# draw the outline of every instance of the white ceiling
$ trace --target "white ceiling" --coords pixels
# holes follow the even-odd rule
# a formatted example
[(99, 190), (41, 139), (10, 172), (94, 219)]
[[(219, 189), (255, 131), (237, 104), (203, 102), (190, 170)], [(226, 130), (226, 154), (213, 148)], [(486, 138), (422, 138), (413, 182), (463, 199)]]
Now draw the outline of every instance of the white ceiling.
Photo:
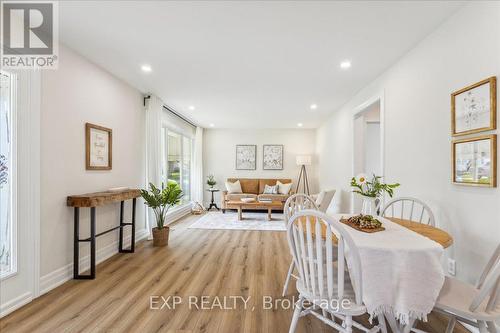
[[(60, 3), (60, 36), (63, 43), (144, 92), (152, 92), (161, 97), (165, 103), (202, 126), (212, 123), (219, 128), (294, 128), (300, 122), (306, 127), (317, 127), (331, 113), (418, 43), (461, 6), (461, 2), (441, 1), (377, 2), (271, 1), (198, 1), (69, 1)], [(352, 60), (352, 69), (340, 70), (339, 63), (346, 59)], [(154, 69), (150, 74), (141, 73), (140, 66), (147, 63)], [(309, 109), (313, 102), (319, 106), (314, 112)], [(189, 110), (189, 105), (194, 105), (196, 110)]]

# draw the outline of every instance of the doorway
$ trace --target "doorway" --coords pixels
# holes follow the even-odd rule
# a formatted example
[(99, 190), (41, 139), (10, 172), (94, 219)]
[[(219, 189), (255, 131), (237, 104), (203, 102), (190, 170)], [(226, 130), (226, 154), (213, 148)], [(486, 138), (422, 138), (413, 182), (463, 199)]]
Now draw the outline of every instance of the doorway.
[(39, 232), (40, 225), (39, 212), (40, 199), (39, 195), (40, 149), (39, 125), (40, 121), (40, 72), (20, 70), (6, 71), (2, 69), (0, 73), (0, 121), (0, 227), (0, 317), (4, 316), (37, 297), (39, 293), (39, 255), (40, 251)]
[[(372, 179), (373, 175), (384, 177), (383, 166), (383, 110), (381, 97), (376, 97), (356, 109), (353, 116), (353, 176), (363, 173), (367, 176), (368, 180)], [(353, 194), (352, 199), (351, 212), (356, 213), (361, 212), (362, 201), (358, 196)]]

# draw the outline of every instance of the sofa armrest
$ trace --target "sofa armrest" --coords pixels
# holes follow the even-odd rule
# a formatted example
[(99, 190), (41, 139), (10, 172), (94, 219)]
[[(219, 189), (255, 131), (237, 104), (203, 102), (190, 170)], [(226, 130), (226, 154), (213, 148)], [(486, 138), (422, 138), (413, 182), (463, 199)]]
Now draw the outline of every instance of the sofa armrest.
[(226, 197), (228, 193), (228, 191), (227, 190), (223, 190), (222, 192), (221, 190), (221, 208), (224, 209), (226, 208)]

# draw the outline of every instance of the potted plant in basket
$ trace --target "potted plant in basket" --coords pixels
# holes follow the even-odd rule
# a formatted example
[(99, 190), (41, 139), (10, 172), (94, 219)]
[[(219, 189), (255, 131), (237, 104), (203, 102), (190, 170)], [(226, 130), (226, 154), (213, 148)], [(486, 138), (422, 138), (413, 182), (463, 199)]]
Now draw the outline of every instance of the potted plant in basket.
[(168, 243), (169, 231), (169, 227), (165, 225), (167, 211), (173, 206), (179, 203), (183, 195), (182, 190), (177, 182), (168, 180), (166, 188), (162, 182), (161, 189), (157, 188), (154, 184), (150, 183), (150, 191), (141, 189), (141, 195), (144, 200), (146, 205), (151, 208), (155, 214), (156, 220), (156, 227), (152, 229), (153, 237), (153, 246), (166, 246)]
[(385, 192), (392, 198), (394, 193), (394, 189), (401, 185), (398, 183), (390, 184), (386, 184), (381, 182), (381, 177), (374, 174), (371, 181), (368, 181), (366, 175), (360, 173), (357, 177), (352, 177), (350, 186), (353, 187), (353, 192), (358, 194), (362, 196), (363, 200), (362, 210), (361, 214), (372, 215), (377, 215), (377, 199), (380, 199), (381, 195)]
[(207, 185), (209, 185), (212, 190), (213, 188), (217, 183), (215, 179), (215, 176), (212, 174), (211, 174), (207, 176)]

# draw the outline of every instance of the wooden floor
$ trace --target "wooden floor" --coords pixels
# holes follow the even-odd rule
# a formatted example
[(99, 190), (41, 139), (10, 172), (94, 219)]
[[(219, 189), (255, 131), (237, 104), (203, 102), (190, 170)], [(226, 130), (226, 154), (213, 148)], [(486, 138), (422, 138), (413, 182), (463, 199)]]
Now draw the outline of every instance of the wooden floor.
[[(175, 224), (170, 234), (170, 245), (165, 248), (153, 248), (150, 241), (144, 241), (138, 244), (135, 254), (118, 254), (97, 266), (97, 278), (92, 281), (70, 281), (4, 318), (0, 320), (0, 332), (188, 332), (266, 332), (275, 333), (288, 332), (292, 309), (263, 310), (262, 305), (263, 295), (279, 299), (290, 259), (284, 232), (206, 230), (186, 229), (198, 217), (190, 216)], [(237, 301), (235, 310), (222, 310), (218, 309), (204, 310), (189, 306), (189, 296), (205, 296), (212, 296), (208, 300), (213, 304), (217, 295), (222, 302), (224, 296), (235, 296), (252, 297), (246, 310), (243, 301)], [(183, 302), (174, 309), (150, 309), (150, 296), (180, 296)], [(315, 318), (308, 316), (300, 319), (297, 332), (335, 332)], [(445, 331), (446, 319), (430, 314), (430, 322), (419, 326), (426, 331), (440, 333)], [(464, 333), (468, 331), (458, 326), (454, 332)], [(293, 287), (287, 299), (293, 298)], [(360, 319), (367, 324), (367, 316)], [(201, 307), (200, 297), (196, 304)], [(164, 305), (161, 301), (156, 307)]]

